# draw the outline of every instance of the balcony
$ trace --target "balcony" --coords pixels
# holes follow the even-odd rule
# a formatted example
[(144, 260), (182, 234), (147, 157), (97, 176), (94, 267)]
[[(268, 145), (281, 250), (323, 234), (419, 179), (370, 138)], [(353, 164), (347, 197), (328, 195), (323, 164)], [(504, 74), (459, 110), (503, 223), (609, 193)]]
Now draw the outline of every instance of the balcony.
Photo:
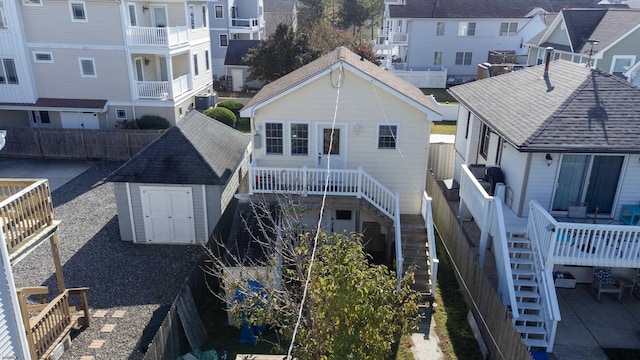
[(243, 29), (257, 28), (259, 25), (259, 19), (257, 18), (245, 18), (247, 19), (239, 18), (232, 18), (231, 21), (231, 27), (236, 28), (245, 28)]
[(154, 99), (161, 100), (174, 99), (187, 92), (192, 89), (192, 84), (189, 75), (184, 75), (172, 80), (171, 85), (169, 81), (137, 81), (136, 83), (138, 95), (138, 98), (143, 99)]
[(170, 48), (187, 44), (189, 43), (188, 28), (185, 24), (185, 26), (167, 27), (144, 27), (128, 26), (127, 33), (128, 42), (130, 46), (140, 46), (159, 47)]

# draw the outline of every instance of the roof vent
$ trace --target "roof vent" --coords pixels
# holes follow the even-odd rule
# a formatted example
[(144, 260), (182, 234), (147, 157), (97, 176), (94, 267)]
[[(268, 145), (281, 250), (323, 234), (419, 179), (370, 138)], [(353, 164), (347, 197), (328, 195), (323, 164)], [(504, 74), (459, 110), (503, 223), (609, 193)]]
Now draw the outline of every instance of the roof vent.
[(544, 71), (545, 75), (548, 75), (549, 66), (552, 53), (553, 53), (554, 49), (553, 47), (547, 47), (545, 50), (545, 69)]

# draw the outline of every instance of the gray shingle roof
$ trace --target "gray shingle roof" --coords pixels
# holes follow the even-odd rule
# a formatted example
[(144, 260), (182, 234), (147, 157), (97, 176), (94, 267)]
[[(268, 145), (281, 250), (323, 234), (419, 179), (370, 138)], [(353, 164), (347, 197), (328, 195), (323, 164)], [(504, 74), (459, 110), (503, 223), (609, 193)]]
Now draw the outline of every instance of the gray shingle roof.
[[(575, 53), (588, 54), (591, 50), (591, 45), (586, 40), (593, 39), (598, 40), (599, 43), (593, 47), (594, 54), (614, 43), (624, 35), (640, 24), (640, 10), (636, 9), (566, 9), (561, 12), (564, 19), (570, 38)], [(564, 46), (548, 42), (544, 42), (538, 46), (545, 47), (549, 46), (566, 51), (572, 51)], [(537, 36), (529, 42), (537, 44), (541, 37)]]
[(250, 136), (242, 133), (218, 121), (212, 119), (194, 110), (190, 112), (175, 126), (166, 131), (162, 136), (142, 150), (110, 175), (107, 180), (114, 182), (125, 182), (171, 184), (188, 184), (225, 185), (244, 156), (244, 152), (250, 141)]
[(335, 64), (341, 62), (348, 64), (363, 74), (373, 78), (388, 86), (413, 101), (418, 105), (426, 108), (438, 114), (439, 112), (435, 105), (415, 86), (384, 70), (378, 66), (366, 60), (361, 60), (361, 57), (344, 47), (340, 47), (335, 50), (296, 70), (263, 87), (246, 105), (243, 110), (248, 109), (281, 94), (299, 84), (328, 69)]
[(558, 59), (550, 64), (548, 82), (544, 79), (544, 64), (519, 71), (449, 88), (449, 92), (483, 121), (512, 144), (522, 151), (627, 152), (640, 154), (640, 89), (615, 76), (597, 70), (589, 70), (582, 65)]
[(484, 0), (480, 1), (476, 0), (406, 0), (405, 5), (389, 5), (389, 9), (390, 17), (395, 18), (516, 18), (523, 17), (532, 10), (539, 7), (548, 11), (552, 11), (552, 4), (547, 0)]
[(224, 64), (225, 65), (247, 66), (242, 59), (247, 54), (249, 49), (253, 48), (258, 46), (260, 40), (229, 40), (228, 45), (226, 52)]

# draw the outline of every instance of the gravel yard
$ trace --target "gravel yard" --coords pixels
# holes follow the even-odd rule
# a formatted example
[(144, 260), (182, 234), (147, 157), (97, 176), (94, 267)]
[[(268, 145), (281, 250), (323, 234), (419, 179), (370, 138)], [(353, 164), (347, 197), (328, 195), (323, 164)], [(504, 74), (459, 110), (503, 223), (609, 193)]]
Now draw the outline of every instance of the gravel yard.
[[(72, 345), (65, 353), (62, 359), (79, 359), (83, 356), (92, 356), (96, 359), (143, 359), (143, 352), (179, 291), (184, 280), (196, 265), (202, 250), (200, 246), (138, 245), (120, 240), (117, 216), (112, 184), (101, 181), (122, 163), (110, 162), (100, 162), (93, 167), (53, 192), (54, 219), (62, 221), (58, 234), (60, 241), (59, 249), (67, 288), (80, 287), (90, 287), (88, 296), (92, 314), (104, 310), (107, 314), (103, 317), (93, 317), (91, 327), (73, 334)], [(52, 296), (59, 294), (49, 242), (45, 242), (13, 268), (17, 287), (47, 285)], [(113, 324), (115, 328), (110, 332), (104, 326)], [(95, 340), (105, 340), (101, 348), (94, 348), (100, 343)], [(126, 311), (122, 317), (118, 317), (118, 310)]]

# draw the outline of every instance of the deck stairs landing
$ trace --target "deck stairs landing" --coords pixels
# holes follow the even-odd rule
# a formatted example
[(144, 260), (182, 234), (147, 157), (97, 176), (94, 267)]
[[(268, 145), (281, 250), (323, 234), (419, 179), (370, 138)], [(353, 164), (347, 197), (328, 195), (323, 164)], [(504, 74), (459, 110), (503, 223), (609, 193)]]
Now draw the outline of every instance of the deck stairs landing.
[(402, 243), (404, 262), (404, 270), (405, 272), (413, 268), (415, 276), (415, 281), (411, 289), (418, 291), (424, 296), (430, 296), (433, 294), (431, 276), (429, 264), (430, 262), (430, 255), (428, 247), (428, 240), (424, 220), (421, 215), (401, 215), (401, 225)]
[(525, 234), (509, 234), (507, 242), (517, 306), (519, 317), (513, 319), (514, 325), (516, 329), (521, 335), (524, 343), (530, 348), (545, 348), (549, 345), (548, 332), (546, 328), (544, 309), (541, 304), (541, 295), (539, 290), (540, 282), (536, 273), (530, 239), (527, 238)]

